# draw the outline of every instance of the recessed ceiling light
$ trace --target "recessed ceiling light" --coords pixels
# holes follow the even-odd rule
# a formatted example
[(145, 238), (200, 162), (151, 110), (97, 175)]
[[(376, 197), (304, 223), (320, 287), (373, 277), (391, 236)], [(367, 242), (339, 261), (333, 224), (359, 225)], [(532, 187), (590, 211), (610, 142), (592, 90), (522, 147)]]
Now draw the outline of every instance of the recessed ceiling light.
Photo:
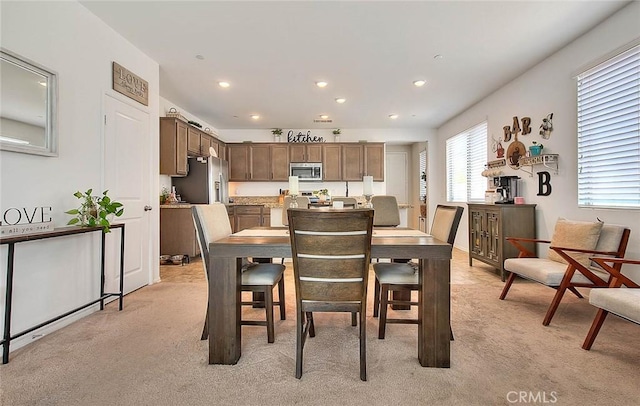
[(425, 85), (426, 83), (426, 81), (424, 80), (417, 80), (412, 83), (417, 87), (421, 87)]
[(398, 118), (398, 114), (390, 114), (388, 117), (391, 119), (396, 119)]
[(327, 115), (320, 115), (319, 117), (322, 119), (327, 119), (330, 117)]
[(318, 81), (317, 83), (316, 81), (316, 86), (320, 88), (323, 88), (327, 86), (328, 84), (327, 82), (323, 81)]
[(254, 114), (250, 116), (252, 118), (250, 119), (257, 120), (260, 118), (260, 115)]
[(200, 60), (204, 60), (204, 56), (199, 54), (195, 56), (195, 58)]
[(228, 88), (230, 85), (230, 83), (225, 81), (222, 81), (218, 82), (219, 86), (223, 88)]
[(433, 58), (437, 60), (439, 60), (444, 58), (443, 55), (437, 54), (433, 57)]
[(336, 98), (335, 101), (340, 104), (345, 103), (346, 101), (346, 99), (344, 98)]

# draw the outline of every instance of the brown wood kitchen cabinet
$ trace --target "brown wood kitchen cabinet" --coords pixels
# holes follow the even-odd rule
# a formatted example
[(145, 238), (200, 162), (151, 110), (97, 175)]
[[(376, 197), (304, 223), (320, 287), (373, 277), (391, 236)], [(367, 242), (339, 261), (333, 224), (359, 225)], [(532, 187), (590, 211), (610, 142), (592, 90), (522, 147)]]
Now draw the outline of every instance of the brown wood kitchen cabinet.
[(289, 145), (290, 162), (322, 162), (322, 144), (306, 144), (302, 143), (298, 144), (293, 143)]
[(323, 181), (342, 181), (342, 148), (341, 144), (322, 144), (323, 166)]
[(173, 205), (168, 207), (160, 205), (160, 255), (188, 255), (190, 258), (201, 254), (197, 241), (196, 232), (192, 217), (191, 205)]
[(253, 227), (266, 226), (270, 226), (270, 210), (261, 205), (239, 205), (235, 206), (228, 206), (227, 208), (233, 232), (236, 232)]
[(271, 164), (271, 180), (276, 181), (288, 181), (289, 173), (289, 148), (287, 144), (272, 144), (270, 148)]
[(187, 175), (187, 142), (188, 124), (174, 118), (166, 118), (164, 117), (160, 119), (160, 174), (175, 176), (183, 176)]
[(227, 144), (227, 150), (229, 165), (229, 181), (245, 181), (249, 180), (248, 174), (249, 162), (249, 152), (248, 145), (244, 144)]
[(364, 168), (364, 158), (362, 145), (353, 143), (355, 144), (342, 144), (342, 180), (349, 181), (362, 181), (364, 174), (363, 172)]
[[(469, 263), (471, 267), (473, 258), (488, 264), (499, 270), (503, 282), (505, 278), (504, 261), (508, 258), (514, 258), (518, 256), (519, 250), (505, 239), (509, 237), (536, 238), (535, 204), (524, 204), (520, 205), (508, 204), (468, 204), (469, 250)], [(536, 247), (534, 243), (530, 248), (532, 252), (536, 253)]]
[(384, 181), (384, 165), (385, 161), (384, 144), (377, 143), (373, 144), (363, 144), (363, 149), (364, 175), (373, 176), (373, 181)]

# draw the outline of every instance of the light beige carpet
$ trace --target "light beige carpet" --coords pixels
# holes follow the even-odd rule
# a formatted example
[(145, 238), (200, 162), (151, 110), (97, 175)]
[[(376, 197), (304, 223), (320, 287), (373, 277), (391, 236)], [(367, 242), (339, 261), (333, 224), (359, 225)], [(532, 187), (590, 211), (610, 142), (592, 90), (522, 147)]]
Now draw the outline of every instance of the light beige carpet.
[[(503, 282), (484, 265), (469, 268), (466, 254), (456, 250), (452, 268), (452, 325), (456, 340), (451, 344), (451, 369), (421, 368), (418, 363), (416, 325), (388, 325), (386, 340), (377, 340), (377, 319), (367, 317), (368, 382), (359, 381), (357, 328), (351, 327), (349, 314), (315, 314), (317, 336), (307, 342), (302, 380), (295, 379), (295, 303), (291, 269), (287, 269), (287, 321), (276, 321), (276, 343), (267, 344), (265, 327), (243, 326), (242, 358), (236, 366), (207, 365), (207, 341), (199, 341), (206, 305), (206, 285), (197, 262), (188, 267), (173, 267), (162, 274), (167, 281), (143, 288), (125, 297), (125, 309), (118, 313), (116, 303), (12, 353), (10, 363), (0, 366), (0, 405), (398, 405), (506, 405), (516, 403), (524, 393), (528, 403), (568, 405), (637, 405), (640, 394), (640, 327), (610, 315), (590, 352), (580, 348), (596, 311), (587, 301), (568, 295), (548, 328), (541, 324), (554, 290), (517, 280), (506, 301), (497, 300)], [(246, 308), (246, 316), (264, 317), (262, 311)]]

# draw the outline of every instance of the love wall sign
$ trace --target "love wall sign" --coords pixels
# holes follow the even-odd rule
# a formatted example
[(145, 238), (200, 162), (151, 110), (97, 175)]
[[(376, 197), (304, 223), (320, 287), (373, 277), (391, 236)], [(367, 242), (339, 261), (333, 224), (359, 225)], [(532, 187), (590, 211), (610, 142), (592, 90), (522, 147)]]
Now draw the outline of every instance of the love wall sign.
[(51, 216), (52, 207), (42, 206), (37, 207), (12, 207), (7, 209), (2, 212), (2, 218), (0, 222), (0, 236), (5, 237), (29, 234), (53, 230), (54, 226)]

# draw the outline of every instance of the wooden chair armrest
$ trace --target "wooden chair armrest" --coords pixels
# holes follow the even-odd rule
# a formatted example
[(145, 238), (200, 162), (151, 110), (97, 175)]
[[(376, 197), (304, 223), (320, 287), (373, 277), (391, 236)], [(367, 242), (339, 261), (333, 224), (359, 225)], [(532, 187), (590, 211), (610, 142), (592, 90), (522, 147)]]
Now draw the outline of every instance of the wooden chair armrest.
[(537, 256), (533, 252), (523, 245), (522, 243), (550, 243), (550, 241), (538, 239), (517, 237), (507, 237), (506, 240), (516, 247), (519, 251), (518, 258), (534, 258)]
[(622, 265), (623, 264), (629, 264), (640, 265), (640, 260), (634, 260), (622, 258), (596, 257), (591, 257), (590, 259), (598, 264), (602, 269), (611, 274), (612, 278), (609, 287), (619, 287), (624, 285), (630, 288), (640, 288), (640, 285), (631, 280), (620, 272), (620, 270), (609, 265), (609, 263)]

